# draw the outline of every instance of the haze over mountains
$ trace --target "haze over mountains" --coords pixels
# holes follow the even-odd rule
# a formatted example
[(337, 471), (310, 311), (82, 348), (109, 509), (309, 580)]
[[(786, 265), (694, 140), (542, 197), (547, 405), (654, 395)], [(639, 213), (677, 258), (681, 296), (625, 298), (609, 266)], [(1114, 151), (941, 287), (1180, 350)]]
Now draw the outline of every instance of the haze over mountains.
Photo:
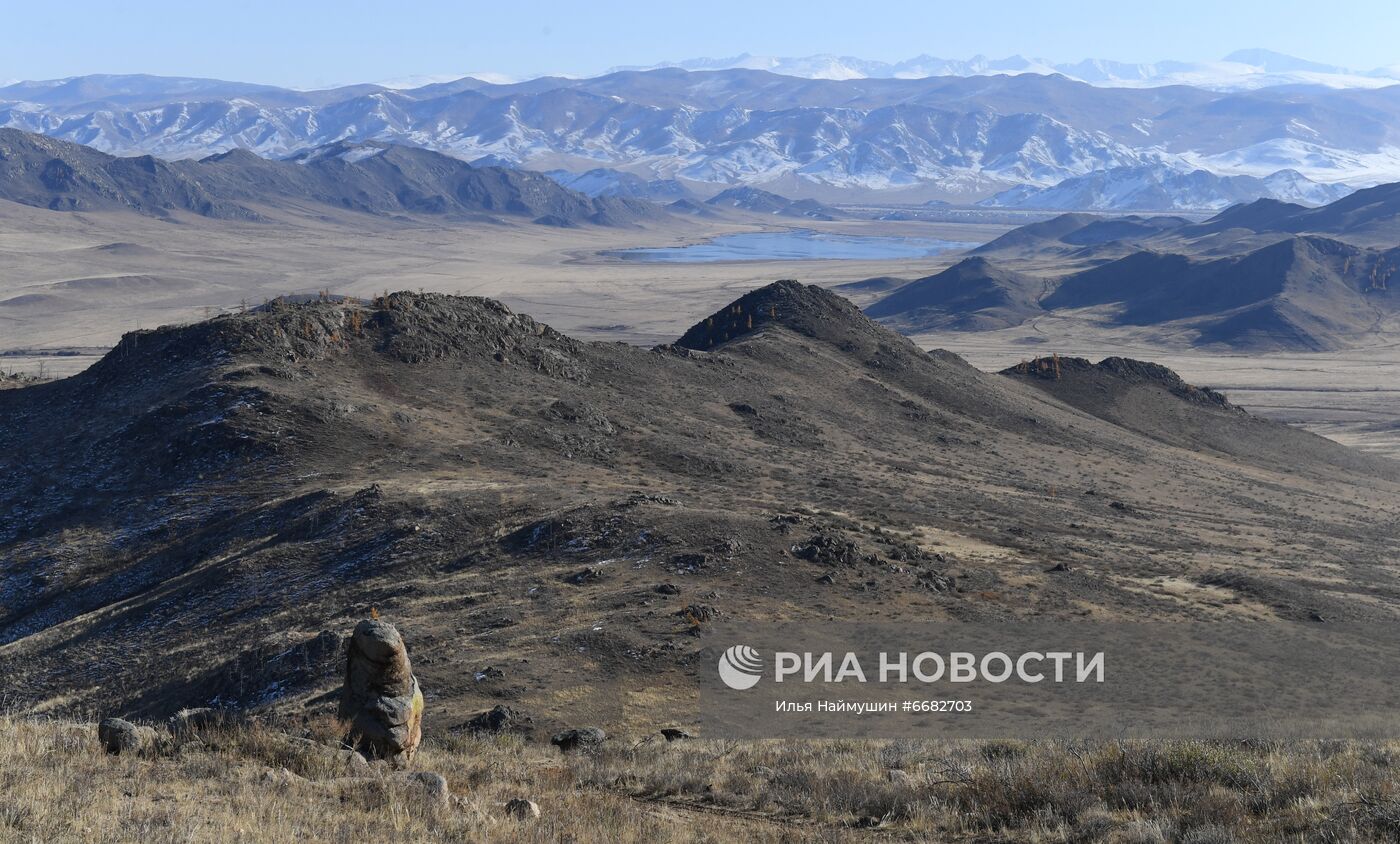
[[(469, 79), (402, 90), (365, 85), (309, 92), (207, 80), (100, 76), (0, 87), (0, 125), (64, 138), (113, 153), (196, 159), (238, 147), (275, 158), (333, 143), (371, 140), (426, 147), (469, 161), (488, 156), (496, 164), (581, 173), (604, 167), (637, 176), (645, 183), (675, 181), (705, 196), (734, 185), (754, 185), (798, 200), (980, 200), (1015, 187), (1049, 188), (1069, 179), (1121, 168), (1253, 177), (1280, 199), (1326, 199), (1327, 190), (1310, 183), (1364, 186), (1400, 178), (1400, 87), (1340, 89), (1294, 85), (1225, 93), (1180, 85), (1152, 88), (1097, 87), (1056, 74), (840, 80), (806, 79), (744, 69), (696, 72), (664, 69), (580, 79), (544, 78), (504, 85)], [(1191, 185), (1177, 195), (1169, 184), (1169, 210), (1195, 200)], [(1232, 194), (1224, 189), (1204, 199), (1210, 209)]]
[(678, 68), (692, 71), (738, 69), (762, 70), (809, 79), (923, 78), (941, 76), (978, 76), (1028, 73), (1045, 75), (1058, 74), (1075, 80), (1106, 87), (1157, 87), (1169, 85), (1188, 85), (1215, 90), (1247, 90), (1280, 85), (1321, 85), (1337, 88), (1375, 88), (1400, 83), (1400, 65), (1389, 65), (1364, 72), (1256, 48), (1235, 51), (1215, 62), (1162, 61), (1139, 63), (1099, 59), (1064, 62), (1015, 55), (997, 60), (981, 55), (961, 60), (922, 55), (895, 63), (826, 54), (797, 57), (758, 56), (745, 53), (724, 59), (698, 58), (647, 66), (618, 66), (611, 71)]

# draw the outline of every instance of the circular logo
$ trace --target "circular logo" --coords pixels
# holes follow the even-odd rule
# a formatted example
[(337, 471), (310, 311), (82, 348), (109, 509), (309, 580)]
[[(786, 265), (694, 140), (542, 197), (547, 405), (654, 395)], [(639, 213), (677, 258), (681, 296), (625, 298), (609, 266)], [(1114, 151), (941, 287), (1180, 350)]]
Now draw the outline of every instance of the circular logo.
[(761, 678), (762, 668), (762, 661), (758, 651), (746, 645), (736, 645), (727, 649), (720, 657), (718, 663), (718, 670), (721, 680), (729, 687), (736, 690), (746, 690), (756, 685)]

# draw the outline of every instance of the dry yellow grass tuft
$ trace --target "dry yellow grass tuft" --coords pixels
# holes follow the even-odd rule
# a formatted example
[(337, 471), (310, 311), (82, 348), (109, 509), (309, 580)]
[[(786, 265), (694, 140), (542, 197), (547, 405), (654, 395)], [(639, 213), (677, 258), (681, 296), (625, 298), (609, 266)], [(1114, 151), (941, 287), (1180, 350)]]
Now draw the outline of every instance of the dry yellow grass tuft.
[[(328, 722), (298, 727), (294, 736), (263, 725), (227, 727), (180, 746), (172, 738), (144, 756), (108, 756), (99, 750), (92, 724), (0, 719), (0, 841), (47, 842), (520, 841), (626, 842), (855, 840), (1093, 842), (1380, 842), (1400, 839), (1400, 747), (1388, 743), (1324, 742), (1146, 742), (1062, 743), (897, 741), (755, 742), (612, 740), (598, 754), (562, 756), (552, 748), (510, 738), (427, 740), (413, 767), (443, 774), (453, 797), (444, 804), (385, 767), (350, 764), (332, 748), (335, 727)], [(538, 820), (517, 820), (504, 809), (516, 797), (532, 798), (543, 810)]]

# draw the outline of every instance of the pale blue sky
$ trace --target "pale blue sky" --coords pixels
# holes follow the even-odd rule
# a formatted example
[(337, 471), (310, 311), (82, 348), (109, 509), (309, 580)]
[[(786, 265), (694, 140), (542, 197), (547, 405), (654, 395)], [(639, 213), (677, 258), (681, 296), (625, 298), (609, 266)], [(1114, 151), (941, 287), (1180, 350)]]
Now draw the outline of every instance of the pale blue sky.
[(1263, 47), (1313, 60), (1363, 69), (1400, 62), (1400, 5), (1393, 0), (1345, 2), (1291, 2), (1287, 0), (1200, 0), (1049, 2), (935, 1), (831, 3), (778, 0), (703, 0), (699, 2), (466, 2), (367, 0), (246, 0), (239, 2), (69, 0), (63, 3), (6, 3), (0, 14), (0, 80), (52, 78), (99, 72), (201, 76), (299, 86), (316, 86), (410, 76), (492, 71), (518, 76), (552, 72), (588, 74), (613, 66), (746, 52), (773, 55), (840, 54), (890, 61), (925, 53), (947, 58), (1020, 54), (1068, 62), (1088, 57), (1135, 61), (1216, 59), (1238, 48)]

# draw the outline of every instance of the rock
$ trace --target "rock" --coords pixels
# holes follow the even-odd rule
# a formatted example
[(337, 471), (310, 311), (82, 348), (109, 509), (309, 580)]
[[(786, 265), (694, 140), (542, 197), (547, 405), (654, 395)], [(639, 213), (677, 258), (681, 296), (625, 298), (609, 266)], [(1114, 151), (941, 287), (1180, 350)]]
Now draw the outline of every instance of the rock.
[(670, 583), (664, 583), (655, 587), (655, 592), (659, 594), (672, 596), (681, 594), (680, 588)]
[(439, 773), (427, 771), (420, 771), (403, 774), (400, 777), (402, 782), (412, 790), (419, 791), (430, 802), (445, 805), (449, 803), (451, 796), (446, 779)]
[(171, 716), (168, 722), (169, 731), (177, 739), (190, 740), (198, 738), (202, 734), (225, 724), (227, 716), (225, 711), (206, 707), (202, 708), (183, 709)]
[(155, 731), (149, 726), (138, 726), (121, 718), (109, 717), (100, 722), (98, 728), (98, 740), (107, 752), (114, 755), (125, 753), (138, 753), (153, 746), (156, 738)]
[(832, 585), (835, 583), (835, 579), (833, 575), (829, 573), (824, 573), (815, 579), (816, 583), (824, 585)]
[(917, 581), (924, 588), (937, 592), (953, 592), (956, 588), (956, 582), (954, 576), (931, 572), (926, 572), (918, 576)]
[(524, 798), (513, 798), (506, 803), (504, 807), (506, 814), (518, 820), (530, 820), (539, 818), (541, 814), (540, 808), (534, 801)]
[(790, 549), (794, 555), (802, 559), (826, 565), (852, 565), (860, 562), (861, 556), (856, 545), (833, 534), (820, 532), (812, 535), (806, 543), (795, 545)]
[(1048, 573), (1062, 573), (1072, 571), (1068, 564), (1061, 562), (1045, 570)]
[(675, 614), (694, 624), (698, 624), (711, 621), (722, 615), (719, 610), (709, 605), (703, 604), (690, 604)]
[(564, 580), (571, 585), (583, 585), (600, 581), (603, 577), (602, 573), (597, 569), (589, 567), (569, 575)]
[(667, 742), (671, 742), (681, 740), (687, 740), (694, 737), (688, 731), (678, 728), (663, 728), (659, 731)]
[(345, 743), (369, 758), (387, 760), (397, 768), (410, 763), (420, 743), (423, 706), (422, 692), (412, 670), (402, 638), (393, 625), (381, 620), (364, 620), (357, 625), (347, 648), (346, 674), (338, 714), (350, 731)]
[(531, 716), (519, 711), (503, 705), (496, 705), (492, 709), (478, 713), (466, 722), (463, 727), (466, 731), (479, 734), (495, 734), (508, 732), (525, 733), (532, 732), (534, 725)]
[(336, 760), (341, 764), (351, 769), (356, 772), (368, 772), (370, 768), (370, 762), (360, 753), (354, 750), (341, 748), (333, 750)]
[(580, 750), (585, 751), (596, 749), (606, 738), (606, 733), (600, 728), (590, 726), (565, 730), (555, 734), (551, 738), (551, 744), (559, 747), (562, 752), (567, 753)]
[(709, 559), (707, 555), (702, 553), (681, 553), (671, 556), (671, 563), (676, 567), (678, 571), (693, 571), (706, 567)]
[(305, 778), (283, 767), (278, 769), (270, 769), (262, 773), (260, 779), (263, 783), (282, 788), (310, 782)]

